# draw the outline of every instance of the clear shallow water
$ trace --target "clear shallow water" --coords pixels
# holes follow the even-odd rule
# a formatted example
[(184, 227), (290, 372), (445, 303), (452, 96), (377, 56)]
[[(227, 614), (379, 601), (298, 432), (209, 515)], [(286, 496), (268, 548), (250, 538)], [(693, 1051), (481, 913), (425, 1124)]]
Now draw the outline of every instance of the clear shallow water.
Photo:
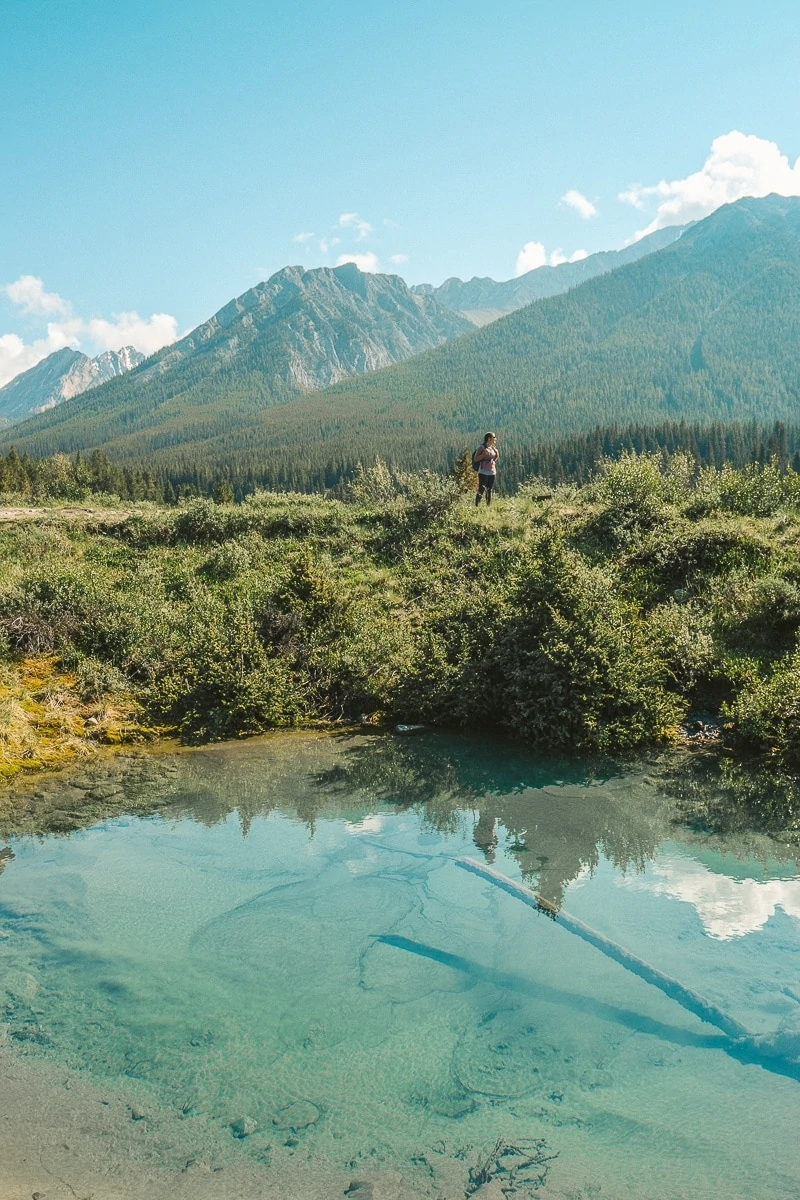
[[(501, 1138), (514, 1145), (542, 1138), (555, 1158), (542, 1188), (534, 1167), (518, 1175), (516, 1196), (786, 1200), (800, 1194), (800, 1066), (800, 874), (789, 849), (761, 834), (711, 835), (677, 822), (675, 801), (642, 770), (590, 777), (582, 766), (546, 763), (507, 746), (488, 754), (458, 737), (342, 739), (291, 736), (210, 749), (160, 760), (155, 786), (170, 796), (170, 809), (150, 818), (119, 818), (68, 837), (15, 840), (0, 881), (0, 996), (12, 1044), (119, 1085), (145, 1085), (150, 1103), (230, 1131), (231, 1153), (253, 1159), (267, 1180), (311, 1177), (329, 1181), (329, 1196), (341, 1195), (350, 1179), (401, 1175), (404, 1195), (462, 1198), (470, 1192), (469, 1170)], [(769, 1044), (772, 1059), (746, 1063), (727, 1037), (554, 922), (454, 864), (463, 854), (491, 863), (715, 1004)]]

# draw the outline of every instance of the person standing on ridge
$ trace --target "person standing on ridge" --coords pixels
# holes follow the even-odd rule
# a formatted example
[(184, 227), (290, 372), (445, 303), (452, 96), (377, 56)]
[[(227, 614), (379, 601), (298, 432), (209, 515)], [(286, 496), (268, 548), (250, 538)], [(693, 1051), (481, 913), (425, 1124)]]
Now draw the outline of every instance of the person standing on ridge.
[(482, 444), (473, 454), (473, 464), (478, 471), (478, 488), (475, 501), (476, 507), (480, 505), (481, 500), (485, 492), (487, 506), (491, 504), (492, 493), (496, 480), (497, 472), (496, 465), (499, 455), (496, 445), (496, 435), (491, 432), (485, 434)]

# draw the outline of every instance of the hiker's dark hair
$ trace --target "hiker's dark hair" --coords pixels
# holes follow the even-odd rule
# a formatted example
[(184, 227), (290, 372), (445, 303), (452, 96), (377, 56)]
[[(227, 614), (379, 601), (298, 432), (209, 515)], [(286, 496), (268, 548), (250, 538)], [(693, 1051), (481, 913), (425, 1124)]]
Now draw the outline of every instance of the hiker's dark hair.
[(487, 432), (484, 436), (484, 442), (485, 442), (490, 438), (496, 438), (496, 437), (495, 433), (491, 432)]

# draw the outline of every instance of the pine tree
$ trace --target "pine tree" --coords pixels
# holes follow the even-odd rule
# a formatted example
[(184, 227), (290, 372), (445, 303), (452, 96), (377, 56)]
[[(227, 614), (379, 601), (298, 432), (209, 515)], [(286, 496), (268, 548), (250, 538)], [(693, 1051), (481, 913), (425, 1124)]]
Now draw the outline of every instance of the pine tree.
[(216, 504), (229, 504), (234, 502), (234, 492), (229, 480), (222, 478), (218, 478), (215, 482), (212, 489), (212, 498)]
[(467, 493), (475, 491), (476, 487), (476, 476), (472, 464), (472, 454), (468, 448), (464, 448), (451, 465), (449, 474), (457, 483), (461, 491)]

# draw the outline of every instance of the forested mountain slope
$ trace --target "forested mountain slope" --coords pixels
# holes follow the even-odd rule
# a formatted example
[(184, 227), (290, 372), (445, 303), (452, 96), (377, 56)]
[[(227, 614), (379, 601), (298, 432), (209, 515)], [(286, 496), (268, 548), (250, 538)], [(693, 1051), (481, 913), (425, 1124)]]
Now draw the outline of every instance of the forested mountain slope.
[[(281, 480), (320, 484), (351, 462), (382, 456), (390, 461), (442, 467), (461, 447), (474, 445), (486, 429), (496, 428), (503, 444), (529, 445), (601, 425), (656, 424), (669, 420), (709, 422), (795, 420), (800, 416), (800, 199), (769, 197), (738, 201), (690, 228), (673, 245), (558, 297), (543, 300), (414, 360), (299, 400), (279, 413), (262, 413), (246, 448), (231, 439), (203, 449), (220, 466), (227, 458), (237, 471), (258, 471), (266, 452), (280, 447)], [(185, 446), (182, 459), (187, 470), (200, 460)]]
[(283, 401), (299, 392), (322, 388), (350, 376), (384, 367), (437, 345), (471, 328), (467, 320), (441, 307), (433, 298), (414, 295), (399, 276), (362, 273), (353, 263), (334, 268), (287, 267), (233, 301), (178, 342), (164, 348), (128, 376), (71, 401), (69, 405), (34, 419), (13, 435), (16, 442), (44, 452), (101, 445), (140, 430), (157, 431), (164, 445), (177, 444), (203, 434), (216, 434), (250, 419), (258, 409)]
[(686, 227), (674, 226), (656, 232), (621, 250), (598, 252), (578, 261), (537, 268), (511, 280), (497, 282), (490, 278), (475, 277), (468, 281), (453, 277), (437, 287), (421, 284), (412, 289), (415, 293), (433, 296), (441, 305), (465, 316), (474, 324), (480, 326), (538, 300), (562, 294), (588, 280), (633, 262), (670, 244), (679, 238)]
[[(800, 199), (770, 197), (728, 205), (690, 228), (672, 245), (557, 297), (541, 301), (409, 361), (263, 411), (237, 427), (231, 420), (221, 429), (217, 412), (205, 427), (185, 418), (171, 430), (119, 425), (103, 430), (77, 419), (45, 431), (42, 417), (15, 430), (17, 448), (39, 453), (103, 445), (119, 461), (139, 462), (174, 479), (194, 480), (220, 474), (265, 485), (310, 488), (333, 484), (358, 461), (372, 461), (376, 455), (404, 465), (441, 467), (489, 428), (497, 428), (502, 446), (529, 445), (601, 425), (657, 424), (666, 420), (702, 421), (797, 420), (800, 410)], [(139, 372), (120, 382), (131, 386)]]

